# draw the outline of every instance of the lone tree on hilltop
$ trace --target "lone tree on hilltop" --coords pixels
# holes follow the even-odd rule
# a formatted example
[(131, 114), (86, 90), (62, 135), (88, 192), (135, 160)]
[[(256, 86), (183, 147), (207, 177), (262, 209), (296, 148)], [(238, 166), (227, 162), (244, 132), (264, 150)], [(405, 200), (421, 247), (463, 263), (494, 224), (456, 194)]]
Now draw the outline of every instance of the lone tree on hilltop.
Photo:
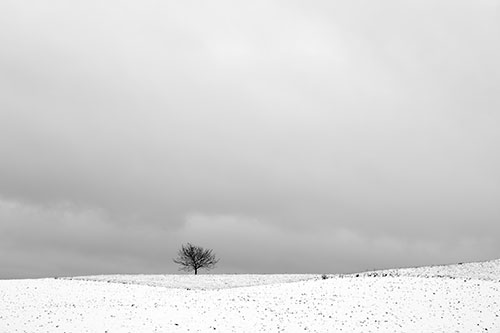
[(194, 274), (197, 275), (199, 269), (203, 268), (209, 270), (215, 267), (215, 264), (219, 261), (211, 249), (204, 249), (203, 247), (197, 246), (187, 243), (186, 245), (182, 245), (181, 249), (178, 252), (178, 257), (172, 260), (181, 266), (179, 270), (190, 271), (194, 271)]

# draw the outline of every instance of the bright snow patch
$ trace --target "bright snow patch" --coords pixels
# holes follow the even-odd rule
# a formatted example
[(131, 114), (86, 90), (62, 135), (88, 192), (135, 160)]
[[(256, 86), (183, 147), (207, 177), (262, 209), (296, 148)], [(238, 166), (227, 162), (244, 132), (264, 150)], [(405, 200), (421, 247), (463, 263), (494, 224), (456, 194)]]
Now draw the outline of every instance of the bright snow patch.
[(108, 275), (86, 276), (70, 278), (65, 279), (70, 279), (119, 283), (143, 285), (159, 287), (192, 289), (207, 290), (257, 286), (282, 283), (295, 282), (318, 278), (318, 275), (295, 274), (233, 274), (215, 275), (209, 274), (191, 275), (183, 275), (172, 274), (168, 275)]
[(459, 332), (500, 332), (500, 260), (491, 262), (382, 271), (352, 275), (333, 275), (324, 281), (320, 276), (302, 275), (200, 275), (196, 277), (185, 275), (124, 275), (84, 277), (69, 279), (0, 280), (0, 332), (206, 332), (210, 331), (227, 332)]
[(460, 278), (470, 279), (493, 280), (500, 280), (500, 259), (490, 261), (469, 263), (463, 264), (463, 263), (448, 265), (426, 266), (422, 267), (394, 269), (383, 270), (359, 273), (361, 275), (382, 275), (384, 274), (398, 276), (427, 277), (437, 277)]

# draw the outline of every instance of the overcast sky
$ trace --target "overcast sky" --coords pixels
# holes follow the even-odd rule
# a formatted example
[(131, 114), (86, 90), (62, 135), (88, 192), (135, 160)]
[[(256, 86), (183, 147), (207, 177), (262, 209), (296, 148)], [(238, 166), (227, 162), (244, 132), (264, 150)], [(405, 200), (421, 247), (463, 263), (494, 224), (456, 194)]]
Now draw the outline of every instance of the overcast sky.
[(301, 273), (346, 272), (378, 268), (492, 259), (500, 257), (500, 1), (159, 1), (148, 0), (74, 1), (4, 0), (0, 2), (0, 278), (111, 273), (177, 273), (173, 258), (182, 243), (190, 242), (213, 249), (221, 259), (214, 273)]

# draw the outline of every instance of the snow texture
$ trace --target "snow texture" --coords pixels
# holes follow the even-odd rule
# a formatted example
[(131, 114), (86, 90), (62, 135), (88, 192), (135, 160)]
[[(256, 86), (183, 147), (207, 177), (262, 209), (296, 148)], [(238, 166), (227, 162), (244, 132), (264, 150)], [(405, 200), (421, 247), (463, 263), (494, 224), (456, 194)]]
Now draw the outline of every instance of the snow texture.
[(184, 288), (205, 290), (220, 289), (265, 285), (300, 281), (317, 278), (319, 275), (293, 274), (273, 274), (263, 275), (253, 274), (249, 275), (237, 274), (213, 275), (204, 274), (202, 275), (173, 275), (105, 275), (74, 277), (65, 279), (89, 280), (93, 281), (110, 282), (128, 284), (146, 285), (150, 286), (172, 288)]
[(500, 332), (500, 260), (490, 262), (391, 270), (345, 275), (330, 275), (326, 280), (317, 275), (145, 275), (121, 275), (0, 281), (0, 332), (253, 332)]

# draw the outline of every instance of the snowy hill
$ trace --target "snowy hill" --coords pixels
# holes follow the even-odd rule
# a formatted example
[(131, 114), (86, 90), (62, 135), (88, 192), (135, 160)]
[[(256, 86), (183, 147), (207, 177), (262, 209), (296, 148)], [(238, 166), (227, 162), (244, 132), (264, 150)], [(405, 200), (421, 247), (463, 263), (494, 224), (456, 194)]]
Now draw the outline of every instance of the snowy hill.
[(169, 275), (104, 275), (75, 277), (64, 279), (95, 281), (113, 283), (132, 284), (159, 287), (171, 288), (209, 290), (256, 286), (302, 281), (312, 279), (317, 279), (320, 275), (304, 274), (241, 274), (207, 275), (203, 274), (199, 275), (183, 275), (171, 274)]
[(324, 281), (319, 275), (164, 275), (121, 275), (82, 277), (67, 279), (0, 280), (0, 332), (241, 332), (483, 332), (500, 332), (500, 260), (488, 262), (389, 270), (347, 275), (333, 275)]
[(376, 276), (380, 275), (422, 277), (442, 277), (455, 278), (474, 279), (500, 281), (500, 259), (482, 262), (462, 263), (448, 265), (428, 266), (412, 268), (393, 269), (373, 271), (365, 272), (357, 274), (363, 276)]

